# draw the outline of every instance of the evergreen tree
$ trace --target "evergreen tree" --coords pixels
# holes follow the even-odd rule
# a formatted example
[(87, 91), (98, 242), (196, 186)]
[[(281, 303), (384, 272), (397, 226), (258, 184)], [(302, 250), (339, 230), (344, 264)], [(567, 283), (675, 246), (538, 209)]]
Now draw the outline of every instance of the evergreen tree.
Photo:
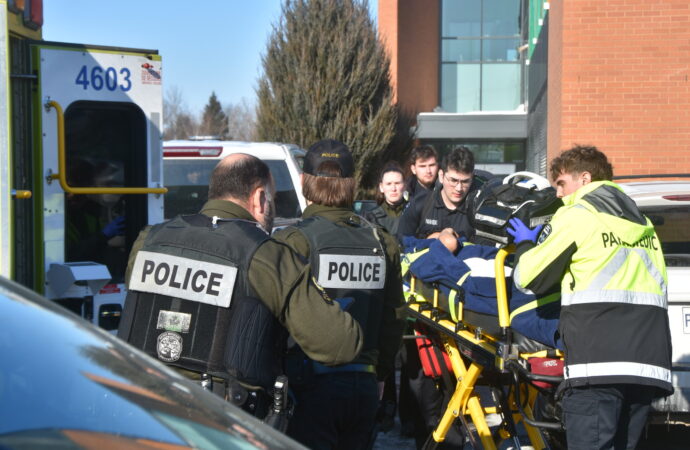
[(212, 92), (208, 102), (204, 108), (202, 119), (200, 126), (200, 134), (208, 136), (215, 136), (222, 140), (228, 138), (229, 127), (228, 126), (228, 118), (216, 96), (215, 92)]
[(367, 0), (285, 0), (280, 21), (273, 29), (266, 51), (262, 58), (264, 73), (258, 84), (257, 135), (260, 140), (294, 143), (306, 148), (320, 139), (333, 138), (341, 141), (351, 148), (355, 160), (358, 182), (371, 184), (372, 172), (376, 170), (377, 155), (388, 147), (395, 135), (396, 109), (392, 102), (388, 57), (378, 39), (373, 21), (369, 16)]

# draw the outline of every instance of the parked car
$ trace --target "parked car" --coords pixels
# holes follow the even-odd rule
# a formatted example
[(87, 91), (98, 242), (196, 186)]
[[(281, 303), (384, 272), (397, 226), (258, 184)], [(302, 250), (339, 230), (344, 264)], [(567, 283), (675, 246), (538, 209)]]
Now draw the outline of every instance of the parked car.
[(665, 257), (668, 275), (668, 311), (673, 350), (673, 383), (675, 390), (673, 395), (654, 402), (652, 420), (656, 422), (674, 422), (690, 424), (690, 181), (641, 181), (620, 183), (627, 194), (635, 201), (642, 212), (649, 217), (655, 226)]
[(190, 214), (197, 213), (208, 197), (208, 183), (212, 170), (221, 159), (233, 153), (246, 153), (257, 157), (268, 164), (276, 184), (276, 227), (295, 221), (306, 207), (306, 202), (302, 196), (300, 179), (301, 169), (300, 161), (307, 152), (297, 146), (289, 144), (209, 140), (176, 140), (164, 142), (164, 182), (169, 191), (165, 196), (164, 205), (164, 218), (169, 219), (179, 214)]
[(155, 360), (56, 304), (13, 282), (0, 277), (0, 404), (0, 448), (131, 448), (278, 449), (305, 448), (289, 438), (214, 395)]
[(353, 204), (353, 211), (357, 214), (362, 216), (366, 216), (369, 212), (375, 209), (378, 205), (375, 200), (355, 200)]

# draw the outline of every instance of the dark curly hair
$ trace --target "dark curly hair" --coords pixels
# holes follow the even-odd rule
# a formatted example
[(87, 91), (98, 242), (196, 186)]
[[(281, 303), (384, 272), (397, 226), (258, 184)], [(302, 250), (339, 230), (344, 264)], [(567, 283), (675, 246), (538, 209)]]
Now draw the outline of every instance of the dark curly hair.
[(550, 167), (550, 174), (552, 179), (555, 180), (563, 173), (568, 174), (579, 174), (585, 172), (590, 172), (592, 181), (597, 181), (612, 180), (613, 176), (613, 168), (606, 155), (594, 146), (575, 145), (571, 149), (564, 151), (557, 157), (552, 160)]

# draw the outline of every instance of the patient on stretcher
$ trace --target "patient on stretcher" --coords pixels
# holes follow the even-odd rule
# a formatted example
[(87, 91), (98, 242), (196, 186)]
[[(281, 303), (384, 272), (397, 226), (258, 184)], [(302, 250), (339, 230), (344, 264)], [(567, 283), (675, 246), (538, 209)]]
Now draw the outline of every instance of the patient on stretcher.
[[(448, 294), (449, 308), (456, 310), (458, 302), (462, 301), (465, 310), (486, 314), (497, 315), (494, 260), (498, 251), (495, 247), (471, 244), (458, 239), (452, 234), (452, 230), (444, 230), (438, 239), (416, 239), (412, 237), (406, 237), (403, 242), (405, 253), (403, 260), (403, 270), (408, 266), (411, 273), (424, 282), (429, 283), (438, 283), (442, 291)], [(506, 263), (505, 272), (512, 330), (547, 346), (563, 349), (557, 329), (560, 311), (560, 292), (556, 292), (539, 299), (532, 293), (519, 291), (512, 283), (512, 268)], [(462, 290), (464, 295), (450, 295), (452, 290)]]

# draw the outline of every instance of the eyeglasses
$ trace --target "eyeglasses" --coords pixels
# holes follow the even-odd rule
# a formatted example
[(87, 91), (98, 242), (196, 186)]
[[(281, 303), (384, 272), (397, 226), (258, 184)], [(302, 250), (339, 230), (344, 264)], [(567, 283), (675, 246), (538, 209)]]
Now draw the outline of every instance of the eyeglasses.
[(444, 177), (445, 179), (448, 183), (450, 187), (455, 187), (459, 185), (460, 184), (463, 186), (468, 186), (472, 184), (473, 178), (471, 177), (464, 179), (460, 179), (449, 177), (444, 173)]

